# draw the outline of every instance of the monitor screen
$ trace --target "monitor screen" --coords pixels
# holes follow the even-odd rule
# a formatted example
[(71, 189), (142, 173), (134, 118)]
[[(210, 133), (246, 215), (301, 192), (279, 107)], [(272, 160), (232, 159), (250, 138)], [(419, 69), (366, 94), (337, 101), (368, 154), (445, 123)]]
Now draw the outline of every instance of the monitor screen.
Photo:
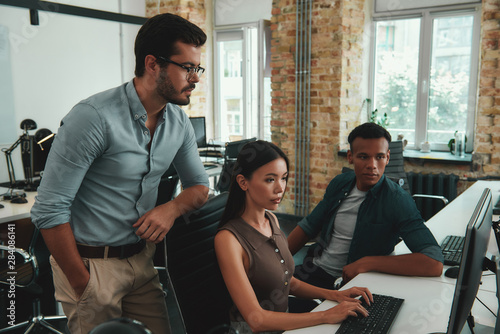
[(486, 188), (483, 192), (479, 200), (467, 226), (462, 258), (457, 279), (448, 327), (447, 334), (457, 334), (461, 332), (471, 311), (481, 280), (483, 268), (483, 263), (487, 249), (492, 228), (492, 199), (491, 190)]
[(207, 146), (206, 137), (206, 132), (205, 117), (189, 117), (190, 120), (194, 130), (198, 147), (199, 148), (203, 148)]

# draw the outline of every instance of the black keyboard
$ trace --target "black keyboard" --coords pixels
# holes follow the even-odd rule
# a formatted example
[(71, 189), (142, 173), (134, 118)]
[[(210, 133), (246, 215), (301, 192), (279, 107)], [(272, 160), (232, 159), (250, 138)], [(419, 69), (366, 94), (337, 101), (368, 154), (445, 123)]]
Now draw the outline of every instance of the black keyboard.
[(341, 334), (349, 333), (356, 334), (383, 334), (388, 333), (389, 329), (393, 322), (404, 300), (399, 298), (383, 295), (373, 294), (374, 302), (373, 301), (369, 307), (363, 299), (362, 306), (366, 308), (369, 313), (369, 317), (349, 317), (343, 321), (336, 333)]
[(458, 236), (448, 235), (441, 244), (441, 247), (444, 258), (444, 264), (446, 265), (455, 266), (460, 264), (462, 255), (463, 245), (465, 240), (465, 236)]

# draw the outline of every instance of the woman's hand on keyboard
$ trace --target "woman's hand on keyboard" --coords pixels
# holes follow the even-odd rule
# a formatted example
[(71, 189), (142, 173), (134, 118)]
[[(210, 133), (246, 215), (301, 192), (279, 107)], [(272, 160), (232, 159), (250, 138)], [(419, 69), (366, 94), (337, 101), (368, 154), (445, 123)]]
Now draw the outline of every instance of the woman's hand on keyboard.
[(347, 317), (352, 316), (356, 317), (360, 315), (364, 317), (368, 316), (368, 311), (362, 306), (360, 300), (354, 301), (343, 301), (338, 305), (325, 311), (324, 310), (326, 318), (324, 322), (334, 324), (341, 322), (347, 318)]
[(373, 301), (373, 297), (371, 293), (368, 288), (362, 287), (353, 287), (348, 289), (340, 291), (336, 290), (332, 290), (332, 298), (327, 299), (332, 300), (339, 302), (345, 301), (349, 301), (354, 302), (359, 300), (355, 298), (361, 296), (366, 302), (370, 306)]

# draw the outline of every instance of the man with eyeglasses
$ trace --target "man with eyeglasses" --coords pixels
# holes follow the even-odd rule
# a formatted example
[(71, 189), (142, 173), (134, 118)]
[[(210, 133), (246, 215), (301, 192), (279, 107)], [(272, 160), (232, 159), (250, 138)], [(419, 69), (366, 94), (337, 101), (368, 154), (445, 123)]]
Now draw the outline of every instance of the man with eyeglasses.
[[(200, 64), (201, 48), (207, 37), (199, 27), (176, 15), (162, 14), (149, 19), (139, 31), (135, 44), (136, 66), (134, 79), (124, 85), (92, 96), (78, 103), (63, 120), (50, 152), (44, 174), (32, 212), (32, 220), (40, 230), (50, 251), (56, 299), (61, 302), (71, 333), (87, 333), (98, 324), (114, 318), (125, 317), (141, 321), (154, 333), (171, 333), (163, 292), (152, 260), (156, 243), (162, 241), (177, 217), (204, 204), (208, 196), (208, 178), (198, 154), (194, 131), (187, 116), (178, 105), (189, 105), (191, 94), (204, 71)], [(160, 178), (172, 163), (175, 168), (185, 189), (173, 200), (155, 208)]]

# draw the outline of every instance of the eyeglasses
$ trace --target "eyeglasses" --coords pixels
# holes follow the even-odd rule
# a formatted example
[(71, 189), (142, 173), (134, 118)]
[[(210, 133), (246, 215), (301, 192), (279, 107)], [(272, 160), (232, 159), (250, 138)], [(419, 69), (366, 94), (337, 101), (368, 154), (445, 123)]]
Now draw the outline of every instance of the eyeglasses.
[(190, 67), (186, 66), (173, 61), (164, 57), (160, 56), (156, 58), (160, 59), (165, 62), (173, 64), (186, 70), (187, 71), (186, 80), (189, 81), (193, 80), (194, 74), (197, 74), (198, 78), (201, 78), (204, 72), (205, 72), (205, 68), (201, 67), (202, 66)]

